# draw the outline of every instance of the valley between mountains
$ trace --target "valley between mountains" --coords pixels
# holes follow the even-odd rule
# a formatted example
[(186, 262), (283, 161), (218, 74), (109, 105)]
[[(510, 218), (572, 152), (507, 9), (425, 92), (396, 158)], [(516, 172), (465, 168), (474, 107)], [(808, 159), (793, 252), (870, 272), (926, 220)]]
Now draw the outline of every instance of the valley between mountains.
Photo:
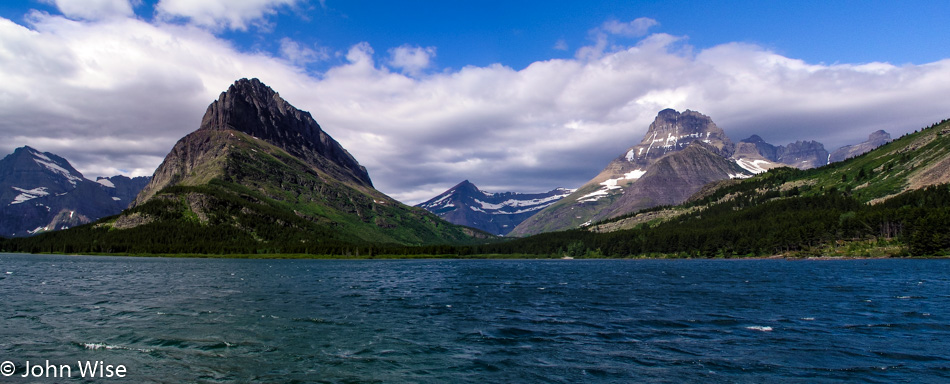
[(209, 105), (198, 128), (177, 142), (151, 177), (86, 179), (63, 158), (25, 146), (0, 161), (0, 250), (7, 252), (166, 255), (285, 255), (277, 257), (476, 257), (607, 257), (924, 256), (947, 255), (950, 245), (950, 123), (944, 121), (893, 140), (884, 130), (871, 133), (867, 141), (829, 151), (817, 140), (774, 145), (755, 135), (736, 142), (708, 116), (696, 111), (660, 110), (641, 141), (616, 157), (583, 186), (558, 188), (545, 192), (485, 192), (467, 180), (413, 208), (375, 189), (367, 169), (320, 127), (310, 113), (298, 109), (257, 79), (240, 79)]

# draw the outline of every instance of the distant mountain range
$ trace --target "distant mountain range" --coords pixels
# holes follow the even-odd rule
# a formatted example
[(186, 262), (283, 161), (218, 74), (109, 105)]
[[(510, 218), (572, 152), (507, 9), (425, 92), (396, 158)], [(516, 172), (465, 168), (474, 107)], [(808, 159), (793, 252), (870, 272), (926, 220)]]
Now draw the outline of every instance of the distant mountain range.
[(452, 223), (476, 228), (494, 234), (502, 236), (507, 234), (519, 224), (530, 216), (574, 192), (569, 189), (559, 188), (543, 193), (517, 193), (513, 192), (491, 193), (482, 191), (469, 181), (465, 180), (441, 194), (417, 206), (425, 209)]
[[(823, 257), (950, 256), (950, 119), (903, 136), (868, 152), (816, 169), (780, 168), (751, 178), (724, 180), (706, 185), (680, 205), (655, 208), (617, 217), (575, 230), (542, 234), (479, 249), (482, 253), (564, 254), (576, 257), (714, 257), (723, 258), (755, 256)], [(869, 141), (885, 136), (880, 133), (874, 133)]]
[(469, 242), (497, 235), (519, 236), (584, 227), (652, 207), (679, 205), (701, 190), (719, 181), (746, 178), (780, 167), (807, 169), (858, 156), (890, 141), (890, 135), (883, 131), (873, 132), (867, 141), (828, 152), (820, 142), (800, 141), (777, 147), (754, 135), (735, 144), (708, 116), (692, 111), (661, 110), (639, 144), (633, 146), (609, 163), (598, 175), (576, 190), (559, 188), (543, 193), (485, 193), (466, 180), (413, 209), (375, 190), (365, 168), (319, 126), (307, 112), (297, 109), (257, 79), (240, 79), (208, 107), (199, 128), (177, 143), (151, 178), (112, 177), (87, 180), (63, 158), (23, 146), (0, 162), (0, 236), (21, 237), (75, 227), (122, 212), (117, 217), (55, 237), (44, 237), (40, 243), (63, 242), (63, 249), (159, 252), (346, 252), (368, 245), (419, 245)]
[(366, 169), (336, 141), (324, 132), (309, 113), (295, 108), (272, 89), (256, 79), (240, 79), (209, 105), (198, 129), (179, 140), (128, 209), (117, 216), (89, 225), (34, 237), (13, 243), (20, 249), (29, 251), (49, 249), (65, 252), (152, 253), (293, 253), (348, 254), (373, 253), (373, 247), (459, 243), (492, 237), (484, 232), (451, 224), (422, 209), (406, 206), (374, 189)]
[(148, 177), (129, 178), (125, 176), (101, 177), (94, 181), (87, 179), (64, 158), (48, 152), (43, 152), (27, 146), (18, 149), (0, 160), (0, 235), (8, 237), (20, 237), (69, 228), (92, 222), (102, 217), (118, 214), (129, 205), (138, 193), (149, 181)]

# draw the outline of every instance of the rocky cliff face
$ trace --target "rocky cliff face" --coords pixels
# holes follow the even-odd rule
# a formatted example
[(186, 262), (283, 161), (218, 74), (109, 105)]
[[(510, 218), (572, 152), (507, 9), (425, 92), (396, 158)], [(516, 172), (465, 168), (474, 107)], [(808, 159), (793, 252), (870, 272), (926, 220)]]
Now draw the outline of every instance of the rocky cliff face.
[(648, 166), (666, 154), (684, 149), (693, 142), (698, 141), (706, 144), (717, 153), (724, 157), (730, 157), (735, 149), (734, 145), (721, 129), (713, 122), (711, 118), (698, 112), (687, 110), (681, 113), (671, 109), (660, 111), (641, 142), (628, 150), (623, 157), (630, 166), (642, 169)]
[(235, 131), (244, 133), (275, 146), (332, 178), (365, 188), (372, 188), (372, 183), (366, 170), (336, 141), (324, 132), (308, 112), (297, 109), (280, 97), (278, 93), (256, 79), (242, 79), (237, 81), (208, 106), (199, 128), (179, 141), (156, 171), (151, 182), (136, 199), (134, 205), (142, 204), (163, 188), (172, 185), (199, 185), (223, 174), (224, 168), (219, 165), (227, 158)]
[(512, 192), (492, 193), (482, 191), (469, 181), (465, 180), (441, 194), (417, 206), (425, 209), (452, 223), (479, 229), (495, 235), (506, 235), (524, 220), (570, 194), (573, 190), (560, 188), (544, 193), (516, 193)]
[(770, 169), (785, 166), (786, 164), (779, 163), (777, 159), (779, 151), (785, 149), (782, 147), (776, 147), (766, 142), (756, 134), (736, 144), (736, 150), (732, 157), (737, 164), (744, 169), (754, 174), (762, 173)]
[(20, 147), (0, 161), (0, 236), (15, 237), (28, 236), (44, 232), (59, 230), (88, 223), (102, 217), (116, 214), (126, 207), (149, 179), (145, 178), (132, 179), (122, 176), (100, 178), (95, 182), (87, 179), (65, 159), (48, 152), (41, 152), (30, 147)]
[(709, 117), (698, 112), (686, 110), (683, 114), (669, 108), (660, 112), (648, 129), (642, 141), (608, 164), (602, 172), (575, 192), (526, 220), (514, 229), (511, 234), (518, 236), (573, 228), (589, 225), (595, 221), (629, 213), (661, 204), (673, 204), (681, 202), (707, 182), (734, 177), (748, 177), (752, 174), (728, 159), (736, 151), (736, 146)]
[[(367, 244), (425, 244), (467, 241), (475, 231), (449, 224), (425, 210), (406, 206), (374, 189), (366, 170), (337, 142), (320, 128), (309, 114), (294, 107), (257, 79), (240, 79), (210, 105), (198, 129), (179, 140), (156, 171), (149, 185), (138, 195), (133, 206), (114, 221), (101, 225), (124, 231), (115, 237), (130, 236), (159, 227), (164, 234), (159, 247), (182, 249), (175, 239), (203, 232), (203, 238), (215, 233), (228, 233), (232, 240), (208, 238), (202, 249), (256, 249), (274, 253), (275, 249), (318, 250), (325, 252)], [(200, 227), (189, 233), (174, 232), (197, 223)]]
[(842, 161), (863, 154), (879, 147), (891, 141), (892, 139), (890, 134), (883, 130), (879, 130), (870, 134), (867, 141), (853, 145), (844, 146), (834, 151), (830, 154), (829, 161), (834, 162)]
[(822, 144), (816, 141), (796, 141), (778, 149), (777, 154), (777, 161), (799, 169), (807, 169), (820, 167), (828, 164), (829, 153)]
[(213, 103), (209, 106), (203, 118), (199, 130), (237, 130), (268, 142), (341, 180), (348, 180), (368, 186), (373, 186), (365, 167), (361, 166), (340, 144), (324, 132), (308, 112), (299, 110), (288, 103), (276, 92), (256, 79), (242, 79), (237, 81)]
[(764, 172), (770, 169), (785, 166), (806, 169), (822, 166), (828, 164), (828, 153), (822, 144), (816, 141), (799, 141), (783, 146), (775, 146), (768, 143), (756, 134), (737, 143), (735, 152), (732, 156), (733, 160), (744, 169), (755, 174)]
[(673, 152), (657, 160), (639, 180), (624, 190), (623, 194), (607, 209), (593, 217), (592, 222), (635, 212), (647, 208), (663, 205), (676, 205), (684, 202), (704, 186), (717, 181), (751, 176), (734, 162), (723, 156), (718, 149), (702, 142), (694, 142), (681, 151)]

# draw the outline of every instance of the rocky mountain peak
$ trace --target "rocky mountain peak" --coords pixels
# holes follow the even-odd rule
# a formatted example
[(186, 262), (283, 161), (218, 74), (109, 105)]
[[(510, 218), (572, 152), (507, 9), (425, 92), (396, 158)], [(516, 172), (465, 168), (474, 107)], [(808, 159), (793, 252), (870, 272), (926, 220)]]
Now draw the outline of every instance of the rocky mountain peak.
[(739, 142), (746, 143), (753, 143), (757, 144), (762, 143), (767, 143), (764, 139), (759, 136), (755, 134), (754, 134), (748, 138), (742, 140)]
[(255, 78), (238, 80), (209, 105), (203, 118), (199, 130), (236, 130), (266, 141), (278, 147), (318, 168), (344, 180), (350, 180), (366, 186), (373, 186), (368, 173), (340, 144), (322, 130), (310, 113), (296, 108), (285, 100), (275, 91)]
[(892, 139), (891, 135), (887, 132), (883, 130), (879, 130), (874, 132), (869, 135), (868, 141), (876, 141), (880, 140), (889, 141)]
[[(4, 166), (0, 173), (0, 180), (19, 180), (23, 187), (30, 188), (34, 186), (41, 186), (52, 188), (51, 193), (59, 193), (74, 189), (77, 183), (84, 180), (84, 176), (66, 160), (52, 153), (40, 151), (28, 146), (24, 146), (14, 150), (14, 152), (3, 159)], [(10, 191), (0, 191), (1, 194)]]
[(832, 152), (829, 157), (829, 161), (832, 162), (842, 161), (849, 158), (859, 156), (891, 141), (892, 139), (890, 134), (882, 130), (874, 131), (868, 136), (868, 140), (857, 144), (844, 146)]
[(800, 169), (807, 169), (819, 167), (826, 165), (829, 161), (829, 153), (824, 147), (822, 143), (815, 141), (800, 141), (800, 140), (782, 147), (779, 147), (777, 151), (777, 161)]
[(681, 113), (671, 109), (665, 109), (660, 111), (654, 121), (649, 127), (641, 143), (629, 149), (624, 157), (628, 162), (633, 163), (634, 167), (641, 168), (648, 166), (667, 153), (684, 149), (693, 141), (699, 141), (711, 145), (721, 155), (727, 157), (733, 153), (735, 146), (722, 130), (714, 123), (710, 117), (695, 111), (687, 110)]

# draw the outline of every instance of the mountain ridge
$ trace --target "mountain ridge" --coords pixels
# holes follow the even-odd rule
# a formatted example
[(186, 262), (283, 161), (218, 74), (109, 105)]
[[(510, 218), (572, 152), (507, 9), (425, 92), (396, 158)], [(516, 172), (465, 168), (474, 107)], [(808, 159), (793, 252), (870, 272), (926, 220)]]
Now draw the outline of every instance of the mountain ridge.
[(16, 149), (0, 161), (0, 234), (12, 237), (29, 236), (45, 232), (58, 230), (88, 223), (100, 218), (118, 213), (127, 206), (149, 179), (144, 177), (130, 178), (124, 176), (100, 177), (95, 181), (87, 179), (64, 158), (49, 152), (42, 152), (28, 145)]
[(544, 193), (519, 193), (511, 192), (491, 193), (482, 191), (468, 180), (465, 180), (427, 201), (416, 205), (438, 215), (449, 222), (479, 229), (494, 234), (502, 236), (506, 235), (516, 226), (539, 210), (550, 205), (571, 193), (570, 189), (558, 188)]

